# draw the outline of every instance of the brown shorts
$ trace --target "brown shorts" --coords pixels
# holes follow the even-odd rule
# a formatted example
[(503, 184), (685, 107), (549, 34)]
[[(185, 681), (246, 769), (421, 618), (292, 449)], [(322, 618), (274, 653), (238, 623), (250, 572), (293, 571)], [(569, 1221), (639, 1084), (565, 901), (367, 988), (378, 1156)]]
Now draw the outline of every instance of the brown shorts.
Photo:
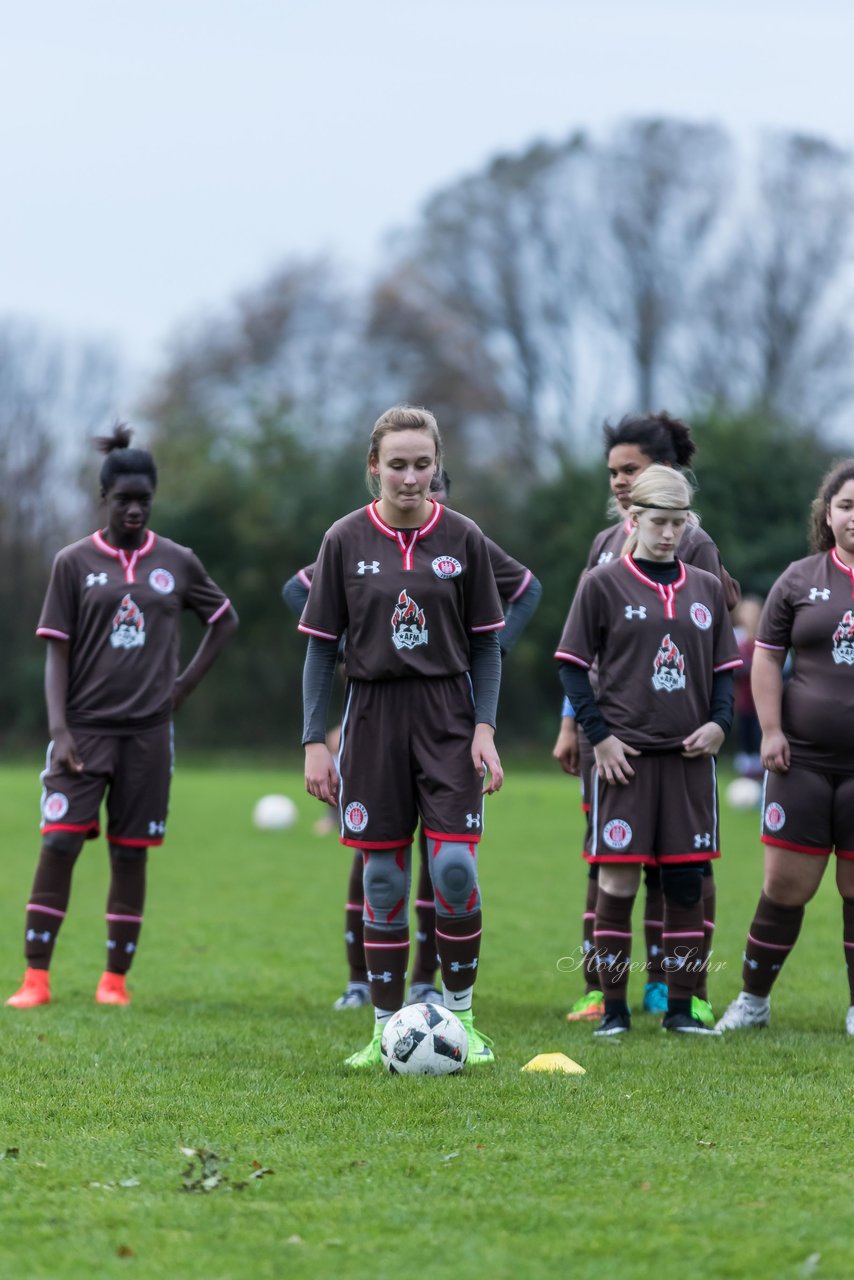
[(427, 837), (476, 843), (481, 837), (483, 822), (483, 781), (476, 772), (471, 757), (474, 715), (470, 677), (463, 676), (377, 681), (351, 681), (348, 685), (342, 724), (339, 768), (341, 778), (340, 809), (342, 843), (364, 850), (394, 848), (411, 843), (420, 816)]
[(46, 767), (42, 775), (41, 832), (66, 831), (85, 833), (86, 838), (94, 838), (100, 833), (99, 810), (106, 793), (107, 839), (112, 844), (135, 847), (161, 845), (165, 834), (170, 784), (174, 761), (172, 723), (168, 722), (135, 734), (113, 735), (76, 729), (71, 730), (78, 756), (85, 766), (81, 775), (72, 775), (53, 767), (51, 762), (53, 743), (48, 748)]
[(792, 765), (786, 774), (766, 772), (763, 793), (761, 839), (763, 843), (803, 853), (827, 856), (834, 850), (839, 858), (854, 859), (854, 775), (826, 774)]
[(706, 861), (720, 856), (718, 810), (715, 762), (710, 758), (686, 759), (676, 753), (667, 755), (630, 757), (635, 776), (627, 785), (608, 784), (592, 773), (590, 850), (583, 855), (590, 863), (681, 864)]

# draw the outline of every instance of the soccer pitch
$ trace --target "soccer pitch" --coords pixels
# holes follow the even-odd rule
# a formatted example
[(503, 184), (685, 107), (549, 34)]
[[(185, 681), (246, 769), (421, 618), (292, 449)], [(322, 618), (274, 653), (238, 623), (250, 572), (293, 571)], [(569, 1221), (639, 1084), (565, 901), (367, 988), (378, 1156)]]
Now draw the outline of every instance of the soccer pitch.
[[(344, 984), (343, 912), (349, 852), (310, 829), (319, 812), (294, 771), (180, 766), (176, 773), (168, 842), (151, 854), (149, 892), (130, 1009), (95, 1006), (93, 996), (104, 958), (105, 844), (99, 839), (83, 851), (53, 969), (54, 1004), (30, 1012), (0, 1008), (0, 1273), (25, 1277), (361, 1277), (423, 1273), (436, 1280), (476, 1277), (704, 1277), (851, 1277), (854, 1222), (851, 1189), (854, 1041), (843, 1033), (848, 997), (841, 936), (841, 907), (830, 869), (775, 993), (771, 1029), (708, 1040), (663, 1035), (656, 1020), (638, 1012), (643, 976), (632, 978), (633, 1032), (615, 1041), (594, 1042), (589, 1024), (566, 1025), (563, 1014), (583, 988), (574, 967), (584, 894), (578, 786), (544, 761), (541, 772), (515, 771), (511, 759), (504, 791), (489, 801), (480, 867), (485, 906), (484, 948), (475, 1004), (479, 1025), (495, 1040), (496, 1068), (439, 1080), (347, 1072), (341, 1060), (370, 1037), (371, 1012), (330, 1009)], [(740, 988), (741, 951), (762, 879), (757, 813), (724, 812), (711, 998), (718, 1013)], [(0, 974), (5, 998), (20, 981), (23, 910), (37, 856), (36, 764), (0, 769), (4, 841)], [(266, 792), (285, 792), (298, 803), (300, 819), (287, 833), (258, 832), (250, 823), (252, 805)], [(562, 1051), (586, 1068), (584, 1077), (519, 1074), (525, 1061), (546, 1051)], [(636, 909), (635, 959), (642, 959), (641, 912)], [(204, 1169), (181, 1148), (213, 1152)]]

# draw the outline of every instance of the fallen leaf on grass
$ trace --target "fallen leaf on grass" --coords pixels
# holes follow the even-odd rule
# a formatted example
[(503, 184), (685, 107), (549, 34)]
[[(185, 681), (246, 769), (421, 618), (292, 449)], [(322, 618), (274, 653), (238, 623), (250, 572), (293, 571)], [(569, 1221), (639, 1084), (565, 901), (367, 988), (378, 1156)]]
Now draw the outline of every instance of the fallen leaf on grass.
[(274, 1173), (273, 1169), (263, 1165), (257, 1160), (252, 1160), (252, 1170), (247, 1179), (236, 1181), (231, 1180), (224, 1170), (230, 1162), (229, 1157), (221, 1157), (216, 1153), (204, 1148), (191, 1148), (183, 1147), (179, 1149), (191, 1161), (182, 1174), (184, 1191), (208, 1193), (220, 1187), (230, 1190), (243, 1190), (253, 1181)]
[(294, 1234), (287, 1238), (286, 1243), (295, 1245), (303, 1243), (303, 1239), (298, 1235)]
[(801, 1275), (805, 1277), (813, 1276), (817, 1271), (821, 1256), (820, 1252), (815, 1252), (807, 1257), (801, 1267)]
[(713, 1148), (717, 1146), (716, 1141), (696, 1140), (696, 1145), (699, 1147), (709, 1148)]
[(447, 1154), (441, 1157), (443, 1163), (447, 1163), (453, 1160), (459, 1156), (459, 1152), (455, 1151)]
[(136, 1257), (134, 1250), (128, 1245), (120, 1245), (116, 1250), (116, 1256), (122, 1258)]
[(652, 1189), (652, 1184), (648, 1181), (641, 1183), (640, 1188), (643, 1191), (648, 1191)]

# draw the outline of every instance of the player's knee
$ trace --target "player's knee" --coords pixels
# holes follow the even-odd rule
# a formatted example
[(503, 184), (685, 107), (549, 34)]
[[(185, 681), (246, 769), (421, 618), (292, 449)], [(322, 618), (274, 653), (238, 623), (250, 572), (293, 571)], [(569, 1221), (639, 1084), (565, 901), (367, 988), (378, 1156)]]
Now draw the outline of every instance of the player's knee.
[(477, 891), (476, 863), (468, 850), (468, 846), (449, 842), (443, 846), (433, 861), (432, 868), (433, 880), (439, 904), (444, 902), (456, 913), (462, 910), (471, 910), (472, 895)]
[(118, 845), (110, 843), (109, 848), (109, 854), (112, 862), (125, 862), (125, 863), (146, 861), (148, 853), (148, 846), (140, 846)]
[(364, 890), (365, 902), (375, 920), (386, 917), (407, 895), (407, 877), (405, 871), (401, 870), (393, 858), (382, 858), (374, 855), (368, 859), (364, 871)]
[(637, 894), (640, 882), (640, 867), (636, 864), (612, 864), (602, 863), (599, 869), (599, 885), (600, 889), (611, 896), (620, 898), (633, 897)]
[(43, 847), (56, 854), (75, 859), (83, 847), (85, 837), (84, 833), (58, 830), (44, 832), (43, 839)]
[(680, 906), (687, 907), (695, 906), (702, 898), (702, 867), (693, 864), (682, 866), (667, 866), (662, 868), (661, 873), (662, 890), (665, 897)]

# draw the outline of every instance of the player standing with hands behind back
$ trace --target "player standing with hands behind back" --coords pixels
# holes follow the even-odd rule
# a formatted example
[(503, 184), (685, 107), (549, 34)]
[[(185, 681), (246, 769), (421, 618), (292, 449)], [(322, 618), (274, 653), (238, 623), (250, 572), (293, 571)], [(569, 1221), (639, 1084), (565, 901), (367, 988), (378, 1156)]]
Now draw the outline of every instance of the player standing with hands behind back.
[[(99, 835), (99, 809), (105, 794), (111, 875), (107, 901), (107, 964), (94, 997), (100, 1004), (129, 1004), (125, 978), (135, 953), (142, 924), (148, 848), (163, 843), (173, 760), (172, 715), (200, 682), (238, 625), (236, 612), (191, 551), (147, 529), (158, 475), (149, 452), (129, 447), (132, 433), (124, 424), (117, 424), (111, 436), (94, 440), (106, 457), (100, 472), (101, 495), (107, 511), (106, 527), (58, 552), (36, 632), (47, 641), (45, 689), (51, 741), (42, 780), (42, 849), (27, 907), (25, 953), (28, 966), (23, 985), (6, 1003), (20, 1009), (51, 1003), (49, 969), (57, 934), (68, 909), (73, 869), (85, 841)], [(181, 612), (190, 607), (207, 629), (190, 665), (178, 675)]]
[[(372, 1041), (345, 1061), (349, 1067), (367, 1068), (379, 1063), (383, 1024), (403, 1003), (409, 948), (408, 910), (412, 839), (420, 816), (427, 837), (435, 900), (444, 1000), (467, 1027), (470, 1066), (495, 1061), (489, 1042), (473, 1025), (472, 994), (478, 967), (482, 924), (476, 860), (483, 819), (483, 794), (497, 792), (504, 776), (493, 739), (501, 668), (497, 631), (505, 624), (484, 538), (473, 521), (429, 499), (430, 482), (441, 463), (441, 440), (434, 416), (424, 409), (396, 405), (377, 419), (369, 443), (367, 480), (377, 500), (336, 522), (325, 535), (299, 629), (309, 636), (304, 675), (306, 790), (323, 802), (340, 806), (342, 843), (364, 851), (365, 941), (375, 1025)], [(324, 739), (339, 636), (346, 630), (347, 687), (341, 733), (340, 778)]]
[[(693, 490), (677, 470), (654, 464), (643, 471), (632, 487), (629, 513), (633, 528), (620, 559), (590, 571), (580, 583), (557, 650), (562, 684), (595, 751), (589, 859), (601, 866), (593, 942), (604, 995), (604, 1015), (595, 1035), (608, 1036), (627, 1032), (632, 1024), (626, 999), (631, 948), (631, 911), (642, 865), (660, 865), (664, 906), (663, 938), (668, 997), (664, 1028), (673, 1032), (717, 1035), (692, 1010), (703, 957), (702, 864), (718, 855), (718, 806), (714, 760), (732, 719), (732, 669), (742, 664), (719, 579), (675, 557), (688, 523)], [(598, 660), (599, 692), (593, 693), (588, 672)]]

